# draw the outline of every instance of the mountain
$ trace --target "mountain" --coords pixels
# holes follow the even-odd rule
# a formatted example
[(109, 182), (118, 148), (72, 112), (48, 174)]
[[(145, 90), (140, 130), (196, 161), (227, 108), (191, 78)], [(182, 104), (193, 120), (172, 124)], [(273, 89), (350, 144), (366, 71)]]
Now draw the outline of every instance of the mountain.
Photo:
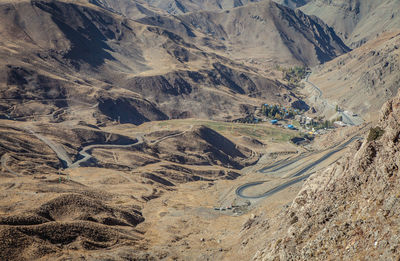
[(291, 9), (275, 3), (271, 1), (262, 1), (262, 2), (250, 4), (223, 12), (197, 12), (179, 16), (180, 19), (213, 38), (220, 39), (227, 47), (227, 51), (230, 57), (241, 60), (257, 60), (265, 63), (269, 61), (278, 62), (285, 64), (297, 63), (312, 66), (327, 61), (350, 50), (336, 35), (334, 31), (317, 18), (308, 16), (300, 11)]
[[(208, 12), (174, 17), (153, 9), (144, 4), (135, 4), (135, 10), (140, 10), (141, 14), (130, 12), (137, 20), (132, 20), (118, 13), (124, 8), (115, 11), (111, 5), (116, 2), (95, 1), (96, 5), (83, 1), (21, 1), (17, 3), (4, 1), (0, 5), (2, 12), (0, 31), (2, 35), (0, 50), (0, 56), (6, 58), (0, 61), (0, 76), (2, 80), (1, 112), (3, 117), (19, 120), (38, 117), (47, 121), (75, 121), (84, 120), (91, 124), (104, 125), (114, 122), (140, 124), (147, 121), (191, 117), (221, 119), (232, 119), (242, 116), (242, 111), (263, 102), (280, 103), (289, 105), (299, 99), (290, 88), (269, 73), (260, 73), (258, 69), (244, 65), (239, 61), (254, 51), (262, 52), (255, 57), (265, 59), (276, 59), (286, 64), (302, 64), (311, 65), (326, 61), (349, 50), (331, 30), (317, 19), (271, 2), (252, 4), (223, 13)], [(209, 27), (218, 28), (219, 21), (225, 25), (217, 33), (235, 44), (231, 53), (226, 53), (222, 41), (205, 33)], [(256, 28), (257, 34), (243, 29), (240, 24)], [(205, 17), (210, 17), (210, 23), (203, 24)], [(239, 18), (240, 23), (226, 23)], [(269, 36), (263, 32), (270, 30)]]
[[(388, 260), (400, 257), (399, 238), (400, 94), (392, 100), (400, 85), (400, 31), (384, 32), (375, 38), (374, 22), (381, 28), (396, 28), (391, 22), (397, 22), (398, 2), (289, 0), (272, 1), (228, 0), (0, 0), (0, 260), (245, 260), (253, 258), (259, 260)], [(329, 25), (316, 16), (305, 14), (298, 6), (305, 9), (314, 6), (316, 14), (325, 19), (329, 10), (345, 10), (345, 15), (334, 14), (333, 23), (355, 48), (350, 49)], [(356, 117), (356, 112), (370, 122), (356, 126), (338, 126), (337, 115)], [(387, 20), (388, 7), (392, 8), (393, 20)], [(385, 103), (378, 120), (377, 110)], [(382, 22), (375, 19), (382, 14)], [(372, 28), (368, 34), (364, 26)]]
[(275, 2), (279, 3), (279, 4), (287, 6), (293, 9), (298, 8), (305, 5), (306, 4), (312, 0), (276, 0)]
[[(391, 260), (400, 255), (398, 245), (400, 244), (399, 233), (399, 200), (400, 136), (400, 94), (385, 104), (380, 113), (379, 122), (371, 128), (368, 135), (351, 150), (345, 158), (324, 171), (313, 174), (307, 181), (293, 202), (287, 209), (283, 210), (277, 221), (277, 230), (274, 235), (266, 240), (265, 247), (255, 255), (254, 260), (358, 260), (367, 257), (372, 260)], [(260, 219), (253, 222), (260, 223)], [(269, 219), (269, 224), (274, 223)]]
[(196, 12), (202, 10), (221, 10), (230, 9), (236, 7), (242, 6), (252, 2), (256, 2), (260, 0), (213, 0), (202, 0), (198, 1), (186, 0), (144, 0), (149, 4), (153, 6), (166, 11), (171, 14), (176, 14), (174, 15), (181, 14), (191, 12)]
[[(229, 117), (233, 114), (239, 115), (240, 105), (246, 106), (261, 102), (243, 97), (258, 97), (273, 101), (284, 100), (275, 94), (289, 92), (284, 85), (272, 79), (257, 75), (252, 69), (210, 52), (206, 52), (166, 29), (133, 21), (85, 2), (53, 1), (23, 1), (16, 3), (3, 1), (0, 7), (4, 13), (1, 19), (0, 31), (2, 35), (0, 50), (1, 60), (0, 72), (2, 83), (2, 116), (18, 119), (29, 116), (46, 116), (53, 120), (54, 113), (63, 111), (61, 120), (85, 120), (94, 124), (101, 124), (111, 120), (127, 123), (140, 124), (147, 121), (194, 115), (198, 117)], [(70, 112), (80, 110), (81, 114)], [(209, 100), (206, 107), (204, 100)]]
[[(369, 121), (377, 118), (377, 112), (382, 105), (396, 94), (400, 86), (400, 76), (398, 72), (400, 69), (400, 31), (390, 33), (384, 33), (379, 37), (366, 43), (366, 44), (342, 56), (315, 68), (309, 79), (313, 84), (319, 88), (322, 93), (322, 97), (333, 104), (337, 104), (341, 107), (359, 114)], [(310, 95), (310, 100), (314, 99)], [(328, 108), (320, 108), (323, 110)]]
[[(163, 28), (182, 37), (187, 41), (205, 50), (209, 50), (239, 61), (250, 62), (250, 65), (258, 62), (273, 61), (272, 63), (314, 65), (331, 59), (349, 50), (336, 35), (334, 31), (329, 28), (320, 20), (314, 17), (309, 17), (298, 11), (293, 11), (280, 5), (275, 4), (271, 1), (264, 1), (257, 3), (249, 3), (225, 12), (212, 7), (212, 11), (201, 11), (211, 9), (201, 7), (198, 11), (180, 15), (151, 14), (138, 18), (135, 12), (126, 10), (122, 12), (126, 16), (144, 24)], [(128, 2), (133, 9), (137, 10), (138, 3), (134, 1), (124, 1), (126, 7)], [(108, 1), (106, 6), (114, 6), (118, 11), (121, 5), (114, 2)], [(207, 6), (205, 2), (195, 2)], [(244, 28), (254, 28), (250, 32)]]
[(148, 16), (154, 16), (164, 14), (163, 10), (153, 7), (144, 2), (133, 0), (90, 0), (89, 2), (105, 9), (128, 17), (132, 19), (137, 19)]
[[(89, 0), (92, 3), (125, 15), (131, 18), (138, 18), (146, 16), (154, 16), (154, 14), (159, 13), (163, 11), (173, 15), (179, 15), (190, 12), (209, 11), (221, 11), (243, 6), (255, 2), (262, 2), (259, 0), (219, 0), (215, 1), (205, 0), (200, 1), (182, 0), (169, 0), (165, 1), (157, 0)], [(311, 0), (273, 0), (276, 2), (294, 9), (304, 5)]]
[(369, 0), (340, 0), (336, 1), (326, 0), (313, 0), (300, 8), (305, 14), (316, 15), (329, 25), (334, 28), (344, 41), (348, 45), (352, 48), (362, 45), (367, 41), (374, 38), (381, 33), (395, 29), (400, 29), (400, 12), (399, 8), (400, 2), (399, 0), (385, 0), (381, 1)]

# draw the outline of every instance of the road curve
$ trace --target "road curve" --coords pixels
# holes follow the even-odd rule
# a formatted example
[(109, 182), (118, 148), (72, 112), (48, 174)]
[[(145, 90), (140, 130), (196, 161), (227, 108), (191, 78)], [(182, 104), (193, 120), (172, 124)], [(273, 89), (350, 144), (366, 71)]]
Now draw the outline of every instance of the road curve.
[[(44, 136), (35, 132), (27, 126), (24, 130), (35, 136), (47, 145), (54, 151), (61, 162), (64, 168), (74, 168), (78, 167), (83, 163), (87, 161), (93, 157), (89, 152), (95, 148), (127, 148), (139, 145), (145, 142), (141, 135), (137, 136), (137, 141), (134, 143), (126, 145), (99, 144), (90, 145), (85, 147), (80, 151), (78, 153), (82, 158), (74, 162), (73, 163), (71, 159), (68, 154), (65, 150), (62, 145), (56, 143), (48, 139)], [(193, 128), (192, 124), (188, 129), (179, 133), (168, 135), (154, 141), (150, 142), (150, 144), (156, 144), (167, 139), (178, 136), (182, 135), (189, 131)], [(2, 160), (2, 164), (4, 164), (3, 162), (7, 160), (4, 157)]]
[[(271, 189), (260, 195), (254, 196), (247, 196), (243, 194), (244, 191), (252, 187), (257, 186), (268, 181), (258, 181), (249, 183), (239, 186), (236, 190), (236, 195), (242, 198), (247, 199), (258, 199), (267, 197), (272, 195), (290, 186), (308, 178), (312, 173), (306, 174), (305, 173), (314, 167), (327, 159), (336, 153), (344, 149), (348, 145), (355, 140), (363, 139), (359, 136), (355, 136), (350, 139), (336, 148), (331, 151), (327, 153), (317, 160), (306, 166), (292, 175), (291, 174), (291, 178), (295, 178)], [(296, 160), (301, 160), (301, 157), (298, 159)]]
[(309, 155), (300, 155), (292, 159), (285, 159), (277, 162), (271, 165), (265, 167), (259, 170), (258, 171), (258, 172), (263, 173), (275, 172), (279, 170), (295, 163), (299, 160), (300, 160)]
[(321, 98), (322, 96), (322, 92), (316, 85), (309, 81), (309, 77), (311, 74), (312, 73), (308, 73), (305, 79), (305, 83), (306, 82), (312, 86), (318, 93), (318, 98)]
[(271, 189), (260, 195), (254, 196), (249, 196), (243, 195), (243, 191), (253, 186), (256, 186), (264, 183), (268, 181), (262, 181), (245, 184), (236, 189), (236, 194), (240, 197), (246, 199), (258, 199), (267, 197), (272, 195), (290, 186), (308, 178), (313, 173), (309, 173), (309, 174), (298, 177), (278, 186)]
[(31, 129), (27, 128), (23, 129), (25, 130), (33, 135), (39, 139), (47, 145), (54, 151), (61, 162), (64, 168), (67, 168), (71, 166), (72, 165), (72, 161), (68, 154), (65, 150), (62, 145), (54, 143), (54, 142), (48, 139), (42, 135), (35, 132)]
[(137, 137), (137, 142), (131, 144), (125, 145), (120, 145), (104, 144), (90, 145), (83, 148), (78, 154), (82, 156), (83, 158), (74, 162), (74, 163), (69, 166), (69, 168), (75, 168), (80, 166), (80, 164), (87, 161), (93, 157), (90, 153), (89, 155), (89, 151), (95, 148), (127, 148), (136, 146), (142, 144), (144, 141), (144, 139), (140, 136)]
[[(110, 145), (106, 144), (90, 145), (83, 148), (78, 154), (82, 156), (83, 158), (75, 162), (68, 167), (70, 168), (75, 168), (80, 166), (80, 164), (87, 161), (93, 157), (89, 152), (91, 150), (95, 148), (127, 148), (137, 146), (143, 143), (144, 143), (144, 138), (140, 135), (138, 136), (137, 137), (137, 142), (131, 144), (125, 145)], [(182, 135), (187, 132), (191, 130), (194, 126), (192, 124), (188, 129), (182, 132), (165, 136), (161, 138), (154, 141), (150, 142), (150, 144), (155, 144), (167, 139), (178, 136)]]

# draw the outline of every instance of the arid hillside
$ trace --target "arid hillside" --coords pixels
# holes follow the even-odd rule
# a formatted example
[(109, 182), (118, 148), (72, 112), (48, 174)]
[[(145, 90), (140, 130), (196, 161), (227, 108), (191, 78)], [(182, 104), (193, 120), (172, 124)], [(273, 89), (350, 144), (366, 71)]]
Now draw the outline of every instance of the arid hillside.
[[(218, 180), (233, 180), (241, 176), (240, 169), (257, 161), (259, 156), (249, 149), (231, 141), (217, 132), (202, 125), (188, 126), (184, 129), (177, 128), (159, 129), (155, 131), (132, 133), (133, 125), (119, 125), (115, 133), (84, 125), (73, 127), (63, 124), (36, 124), (5, 120), (1, 120), (0, 127), (1, 188), (0, 215), (0, 259), (5, 260), (29, 260), (42, 258), (51, 259), (66, 257), (74, 259), (80, 257), (90, 258), (94, 255), (104, 258), (137, 258), (149, 247), (146, 243), (145, 228), (138, 229), (137, 225), (145, 221), (142, 212), (143, 206), (167, 192), (177, 191), (181, 184), (197, 181), (211, 185)], [(118, 133), (118, 128), (129, 130), (129, 137)], [(122, 249), (128, 253), (117, 253)]]
[(257, 62), (269, 63), (291, 64), (296, 63), (302, 65), (312, 66), (329, 60), (350, 50), (336, 35), (334, 31), (317, 18), (308, 16), (299, 11), (295, 11), (289, 8), (279, 5), (272, 1), (261, 1), (263, 2), (249, 4), (243, 7), (236, 8), (225, 12), (197, 12), (181, 16), (182, 20), (208, 35), (221, 40), (228, 48), (228, 54), (236, 59)]
[[(212, 51), (213, 47), (208, 47), (206, 51), (162, 26), (150, 24), (143, 20), (136, 22), (97, 6), (88, 4), (84, 1), (71, 3), (67, 1), (27, 1), (13, 2), (3, 1), (0, 6), (5, 14), (1, 19), (2, 44), (0, 48), (2, 59), (0, 72), (2, 80), (1, 84), (3, 105), (2, 109), (3, 117), (23, 119), (35, 115), (47, 116), (51, 121), (76, 120), (84, 119), (91, 124), (106, 124), (110, 121), (139, 124), (151, 120), (188, 117), (228, 119), (239, 116), (242, 108), (257, 104), (262, 101), (277, 102), (289, 105), (297, 99), (285, 85), (273, 78), (257, 74), (257, 70), (245, 66)], [(321, 53), (323, 59), (343, 53), (345, 47), (336, 44), (327, 31), (327, 36), (315, 41), (308, 42), (307, 48), (313, 49), (319, 46), (328, 53)], [(302, 39), (307, 36), (324, 33), (324, 28), (315, 27), (313, 21), (303, 15), (304, 23), (311, 22), (306, 35), (301, 34)], [(208, 41), (203, 33), (193, 31), (193, 36), (200, 42)], [(317, 61), (319, 53), (311, 52), (305, 61)], [(280, 12), (287, 13), (290, 17), (295, 14), (283, 8)], [(86, 116), (80, 118), (78, 113), (70, 113), (78, 110)], [(334, 44), (338, 47), (337, 52), (328, 44)], [(313, 32), (314, 27), (321, 30)]]
[[(399, 174), (400, 96), (385, 104), (377, 127), (373, 123), (381, 106), (398, 92), (400, 84), (400, 31), (383, 32), (397, 26), (398, 1), (344, 1), (302, 0), (199, 0), (0, 0), (0, 260), (247, 260), (252, 258), (269, 260), (360, 259), (364, 256), (385, 260), (399, 254), (398, 222)], [(353, 118), (347, 127), (339, 121), (338, 116)], [(299, 6), (312, 13), (316, 11), (321, 18), (304, 13)], [(335, 18), (329, 21), (331, 7)], [(351, 50), (345, 43), (357, 48)]]
[(161, 15), (167, 13), (161, 9), (155, 8), (149, 5), (144, 1), (134, 0), (130, 1), (122, 0), (90, 0), (89, 2), (103, 8), (116, 13), (124, 15), (132, 19), (137, 19), (142, 18), (148, 16), (154, 16)]
[(384, 0), (380, 1), (372, 0), (356, 0), (352, 1), (346, 0), (333, 1), (329, 0), (313, 0), (299, 9), (307, 14), (312, 15), (316, 15), (329, 25), (334, 28), (346, 44), (352, 48), (357, 47), (363, 44), (367, 41), (376, 37), (384, 32), (393, 30), (400, 29), (400, 13), (399, 8), (400, 4), (400, 0)]
[[(393, 33), (386, 33), (349, 53), (333, 60), (321, 66), (315, 67), (309, 79), (321, 92), (321, 97), (333, 104), (337, 104), (341, 107), (359, 114), (367, 120), (377, 120), (378, 112), (383, 104), (397, 93), (400, 86), (400, 76), (398, 72), (400, 69), (400, 35), (398, 31)], [(331, 109), (331, 111), (334, 107), (325, 106), (322, 111)], [(309, 101), (312, 102), (313, 98), (311, 95)], [(314, 89), (312, 93), (317, 93)]]
[(312, 0), (277, 0), (274, 2), (276, 2), (283, 5), (287, 6), (294, 9), (303, 6)]
[(312, 175), (307, 181), (291, 205), (275, 220), (267, 220), (271, 227), (261, 226), (257, 228), (270, 236), (265, 242), (265, 247), (254, 256), (254, 260), (395, 260), (399, 255), (399, 205), (400, 127), (400, 95), (396, 98), (386, 103), (381, 110), (379, 123), (371, 128), (368, 134), (363, 141), (358, 143), (344, 159), (325, 170)]
[(252, 2), (256, 2), (260, 0), (203, 0), (199, 1), (183, 0), (141, 0), (145, 1), (151, 5), (166, 11), (171, 14), (181, 14), (189, 12), (196, 12), (202, 10), (219, 10), (230, 9), (236, 7), (242, 6)]

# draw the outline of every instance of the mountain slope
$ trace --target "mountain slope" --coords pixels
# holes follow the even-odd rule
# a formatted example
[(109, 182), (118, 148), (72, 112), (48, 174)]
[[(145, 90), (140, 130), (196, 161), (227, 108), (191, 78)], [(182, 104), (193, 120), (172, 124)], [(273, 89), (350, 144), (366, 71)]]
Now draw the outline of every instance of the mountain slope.
[(128, 17), (132, 19), (137, 19), (142, 18), (148, 16), (154, 16), (164, 14), (163, 10), (153, 7), (144, 2), (139, 1), (135, 0), (90, 0), (89, 2), (98, 6), (106, 9), (110, 11), (118, 13)]
[(346, 44), (353, 48), (359, 46), (369, 40), (374, 38), (381, 33), (395, 29), (400, 29), (400, 12), (399, 8), (400, 4), (400, 0), (385, 0), (381, 1), (369, 0), (341, 0), (337, 1), (323, 0), (314, 0), (299, 9), (310, 15), (316, 15), (324, 21), (330, 26), (334, 28), (336, 32), (340, 35)]
[(189, 12), (194, 12), (202, 10), (220, 10), (229, 9), (245, 5), (248, 3), (260, 1), (258, 0), (203, 0), (199, 1), (183, 0), (143, 0), (153, 6), (164, 10), (171, 14), (181, 14)]
[(312, 0), (275, 0), (275, 2), (276, 2), (283, 5), (287, 6), (293, 9), (298, 8), (305, 5), (306, 4)]
[[(84, 120), (94, 124), (103, 124), (119, 120), (125, 123), (142, 124), (144, 121), (193, 116), (207, 118), (211, 117), (222, 118), (237, 117), (241, 115), (241, 108), (258, 104), (263, 100), (288, 103), (296, 99), (284, 85), (277, 81), (256, 74), (253, 69), (246, 67), (214, 53), (205, 51), (176, 34), (161, 27), (135, 22), (86, 2), (52, 1), (23, 1), (16, 3), (5, 1), (0, 6), (2, 13), (0, 31), (2, 35), (0, 50), (2, 59), (0, 68), (2, 96), (2, 116), (21, 119), (25, 117), (47, 117), (51, 120)], [(205, 37), (199, 34), (199, 38)]]
[(399, 236), (399, 207), (400, 129), (400, 94), (384, 105), (380, 114), (380, 120), (378, 126), (371, 129), (369, 134), (363, 142), (354, 147), (344, 160), (332, 166), (322, 173), (316, 173), (309, 178), (290, 207), (283, 212), (278, 221), (280, 227), (275, 235), (269, 239), (266, 248), (256, 254), (255, 260), (393, 260), (398, 258), (400, 241)]
[(257, 59), (265, 62), (265, 60), (290, 64), (294, 62), (312, 66), (329, 60), (348, 51), (349, 50), (331, 28), (327, 27), (322, 21), (315, 17), (308, 16), (299, 11), (288, 8), (277, 4), (271, 1), (263, 1), (223, 12), (198, 12), (180, 16), (182, 20), (206, 34), (221, 40), (228, 48), (229, 55), (238, 59)]
[(366, 120), (375, 120), (377, 116), (377, 112), (382, 105), (396, 94), (400, 86), (400, 76), (398, 72), (400, 69), (400, 31), (397, 32), (384, 34), (347, 54), (333, 60), (314, 69), (310, 77), (310, 81), (318, 87), (322, 92), (322, 97), (328, 100), (333, 104), (337, 104), (342, 108), (361, 114)]

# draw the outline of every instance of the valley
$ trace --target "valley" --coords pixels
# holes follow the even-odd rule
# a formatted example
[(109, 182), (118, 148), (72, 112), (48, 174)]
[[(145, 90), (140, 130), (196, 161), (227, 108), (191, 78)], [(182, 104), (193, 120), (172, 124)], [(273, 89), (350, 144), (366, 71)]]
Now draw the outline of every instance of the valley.
[(358, 260), (363, 256), (378, 257), (370, 260), (389, 260), (399, 254), (396, 221), (399, 137), (398, 124), (400, 34), (396, 14), (399, 10), (398, 0), (372, 1), (268, 0), (169, 1), (147, 0), (0, 0), (0, 260)]

